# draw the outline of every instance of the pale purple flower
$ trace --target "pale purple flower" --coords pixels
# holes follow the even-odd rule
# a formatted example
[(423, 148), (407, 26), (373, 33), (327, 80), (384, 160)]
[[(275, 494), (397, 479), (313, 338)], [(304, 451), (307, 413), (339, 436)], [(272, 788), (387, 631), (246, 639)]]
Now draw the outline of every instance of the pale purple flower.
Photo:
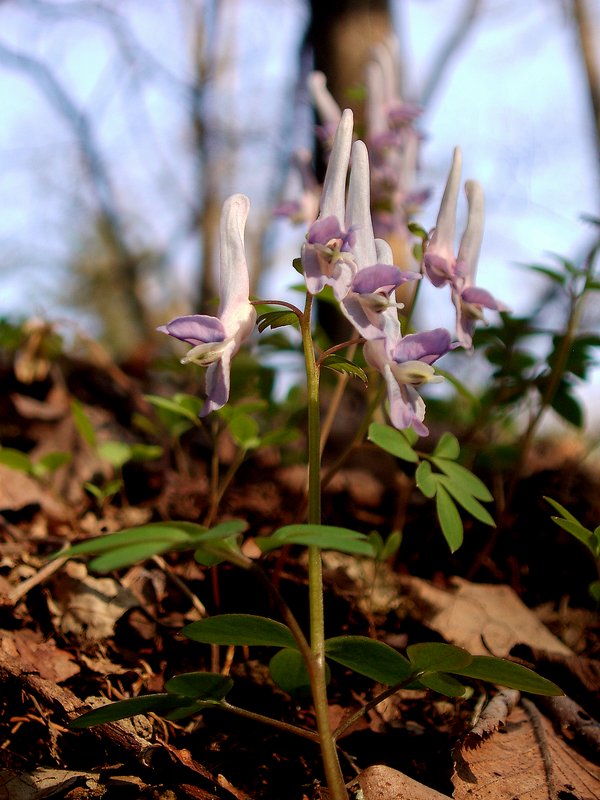
[(455, 148), (451, 167), (443, 195), (435, 227), (430, 236), (424, 254), (424, 264), (426, 275), (435, 287), (440, 287), (451, 282), (455, 276), (455, 234), (458, 193), (460, 189), (462, 157), (460, 149)]
[(224, 406), (229, 399), (231, 359), (238, 351), (242, 343), (251, 333), (256, 319), (256, 312), (249, 300), (249, 278), (244, 246), (244, 232), (250, 204), (248, 198), (240, 193), (227, 198), (223, 206), (220, 225), (220, 302), (217, 316), (201, 315), (189, 315), (176, 318), (158, 330), (193, 346), (183, 359), (181, 363), (191, 363), (208, 367), (206, 375), (206, 401), (200, 413), (202, 417)]
[(494, 298), (489, 292), (474, 285), (477, 266), (483, 236), (484, 216), (484, 199), (482, 186), (474, 181), (467, 181), (464, 186), (468, 204), (468, 221), (460, 243), (458, 257), (454, 256), (457, 201), (461, 178), (461, 153), (457, 147), (454, 152), (452, 164), (441, 203), (436, 225), (426, 246), (424, 257), (424, 265), (426, 274), (435, 287), (440, 287), (448, 284), (451, 288), (451, 297), (457, 312), (456, 332), (459, 343), (467, 349), (472, 349), (472, 337), (476, 322), (483, 319), (483, 308), (499, 311), (507, 310), (506, 306)]
[(321, 124), (317, 129), (317, 133), (325, 148), (328, 152), (332, 148), (336, 131), (340, 122), (342, 116), (342, 112), (336, 101), (327, 88), (326, 76), (321, 71), (312, 71), (308, 78), (308, 89), (320, 120)]
[(411, 258), (407, 247), (408, 239), (407, 222), (428, 196), (427, 192), (415, 190), (418, 154), (421, 138), (413, 124), (420, 111), (416, 106), (407, 104), (402, 100), (398, 86), (399, 60), (394, 41), (379, 44), (372, 49), (372, 56), (366, 67), (366, 135), (371, 161), (371, 183), (373, 222), (377, 235), (395, 235), (403, 245), (407, 261)]
[(395, 339), (378, 339), (365, 342), (364, 353), (366, 360), (382, 374), (386, 383), (390, 420), (397, 429), (411, 428), (420, 436), (427, 436), (429, 431), (423, 421), (425, 417), (425, 403), (417, 390), (422, 384), (443, 381), (441, 376), (436, 375), (432, 364), (438, 359), (452, 349), (451, 336), (446, 329), (439, 328), (432, 330), (409, 335)]
[(354, 238), (353, 230), (342, 230), (345, 213), (345, 203), (346, 181), (352, 143), (353, 123), (353, 114), (348, 108), (342, 115), (335, 137), (326, 173), (321, 197), (319, 217), (311, 226), (302, 249), (302, 261), (307, 289), (312, 294), (317, 294), (327, 285), (331, 285), (337, 299), (343, 298), (347, 292), (356, 269), (349, 251)]
[(472, 338), (477, 321), (483, 320), (483, 309), (502, 311), (508, 310), (506, 306), (497, 300), (486, 290), (473, 286), (482, 241), (484, 212), (484, 197), (482, 188), (476, 181), (466, 181), (465, 188), (469, 210), (467, 225), (461, 241), (456, 263), (451, 296), (457, 312), (456, 328), (458, 341), (467, 349), (472, 348)]
[(316, 220), (319, 210), (320, 187), (315, 176), (312, 164), (312, 154), (308, 149), (302, 148), (292, 155), (291, 174), (297, 184), (299, 178), (300, 187), (299, 198), (283, 200), (273, 211), (273, 215), (279, 217), (288, 217), (292, 223), (310, 225)]
[(386, 242), (374, 238), (370, 206), (369, 158), (365, 144), (358, 140), (352, 147), (351, 170), (346, 208), (346, 227), (354, 232), (354, 240), (350, 246), (350, 251), (355, 260), (356, 270), (346, 294), (341, 300), (340, 309), (366, 340), (383, 337), (395, 338), (401, 334), (397, 310), (404, 306), (395, 302), (394, 290), (405, 281), (421, 277), (416, 273), (404, 272), (392, 264), (393, 258), (391, 249)]

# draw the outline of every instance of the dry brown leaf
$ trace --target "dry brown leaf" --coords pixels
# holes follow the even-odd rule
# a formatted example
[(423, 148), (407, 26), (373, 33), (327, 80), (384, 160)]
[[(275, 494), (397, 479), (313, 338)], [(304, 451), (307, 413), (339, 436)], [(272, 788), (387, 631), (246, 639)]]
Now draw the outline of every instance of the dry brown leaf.
[(390, 767), (382, 765), (376, 765), (366, 769), (359, 775), (357, 782), (362, 792), (363, 800), (451, 800), (448, 796), (440, 793), (414, 780), (408, 776)]
[(37, 672), (40, 676), (56, 683), (60, 683), (80, 672), (80, 668), (75, 662), (71, 654), (58, 648), (53, 640), (43, 641), (41, 634), (29, 629), (23, 629), (15, 631), (0, 631), (0, 647), (5, 653), (18, 659), (24, 669)]
[(470, 749), (479, 746), (483, 740), (490, 736), (506, 724), (507, 719), (520, 698), (520, 692), (512, 689), (503, 688), (490, 700), (473, 726), (463, 739), (463, 746)]
[(67, 510), (38, 482), (24, 473), (0, 464), (0, 511), (8, 510), (17, 511), (29, 506), (38, 505), (44, 509), (50, 517), (64, 519), (68, 517)]
[(0, 800), (39, 800), (46, 797), (57, 795), (64, 796), (62, 793), (75, 786), (84, 786), (90, 791), (98, 785), (98, 776), (92, 773), (46, 768), (37, 768), (31, 773), (17, 773), (13, 771), (5, 770), (0, 771)]
[(572, 800), (596, 800), (600, 795), (600, 766), (595, 765), (573, 750), (555, 733), (551, 723), (529, 702), (526, 710), (521, 706), (514, 708), (504, 729), (483, 742), (480, 747), (470, 750), (459, 747), (455, 750), (454, 800), (512, 800), (517, 797), (532, 800), (546, 800), (557, 797), (568, 797)]
[(103, 639), (113, 635), (116, 621), (129, 609), (139, 604), (132, 593), (125, 589), (115, 580), (109, 577), (97, 578), (88, 574), (85, 565), (77, 562), (68, 562), (60, 573), (52, 577), (52, 600), (54, 623), (63, 633), (73, 633), (91, 640)]
[(522, 643), (547, 651), (568, 655), (572, 652), (541, 623), (532, 611), (525, 606), (514, 591), (506, 585), (474, 584), (458, 577), (452, 578), (454, 589), (440, 589), (419, 578), (407, 576), (402, 578), (402, 582), (427, 609), (424, 615), (426, 624), (443, 635), (446, 640), (464, 648), (474, 654), (492, 654), (499, 657), (507, 657), (515, 644)]

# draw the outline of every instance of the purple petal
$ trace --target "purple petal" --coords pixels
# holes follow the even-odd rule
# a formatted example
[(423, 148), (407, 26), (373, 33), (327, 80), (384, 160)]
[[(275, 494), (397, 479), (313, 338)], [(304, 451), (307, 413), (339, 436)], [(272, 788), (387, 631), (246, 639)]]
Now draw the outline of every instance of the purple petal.
[(437, 328), (432, 330), (404, 336), (395, 346), (393, 352), (393, 359), (398, 363), (409, 361), (422, 361), (427, 364), (432, 364), (452, 348), (450, 332), (443, 328)]
[(375, 265), (359, 270), (354, 279), (351, 287), (353, 291), (359, 294), (373, 293), (379, 291), (384, 291), (388, 292), (409, 280), (419, 279), (420, 275), (417, 273), (406, 272), (395, 266), (384, 264), (375, 264)]
[(232, 346), (225, 350), (220, 359), (208, 367), (205, 379), (206, 400), (199, 416), (202, 417), (206, 416), (213, 411), (220, 409), (228, 402), (230, 390), (230, 375), (231, 359), (235, 349), (234, 342)]
[(423, 422), (425, 414), (425, 403), (413, 386), (399, 385), (392, 374), (391, 370), (388, 366), (384, 371), (384, 376), (386, 383), (389, 405), (390, 420), (395, 428), (402, 429), (412, 427), (419, 436), (427, 436), (429, 431)]
[(463, 290), (460, 294), (462, 301), (471, 304), (478, 305), (491, 310), (502, 311), (507, 310), (507, 307), (501, 302), (496, 300), (491, 293), (484, 289), (472, 286)]
[(317, 220), (310, 227), (308, 233), (307, 240), (309, 244), (321, 244), (325, 245), (332, 240), (345, 238), (345, 233), (342, 231), (340, 223), (336, 216), (331, 215)]
[(215, 317), (207, 315), (187, 315), (175, 319), (163, 326), (160, 326), (157, 330), (185, 342), (195, 346), (204, 343), (220, 342), (225, 340), (226, 334), (223, 325), (219, 319)]
[(424, 256), (424, 266), (427, 277), (436, 288), (440, 288), (453, 279), (454, 275), (451, 262), (439, 255), (427, 251)]

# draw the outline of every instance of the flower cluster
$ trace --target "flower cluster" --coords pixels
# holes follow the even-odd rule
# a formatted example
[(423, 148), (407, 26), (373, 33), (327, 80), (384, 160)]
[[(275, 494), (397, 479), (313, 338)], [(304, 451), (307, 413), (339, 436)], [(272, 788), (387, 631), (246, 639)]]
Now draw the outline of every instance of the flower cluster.
[(415, 388), (425, 383), (440, 380), (431, 365), (452, 348), (450, 333), (443, 328), (402, 337), (398, 311), (403, 306), (395, 301), (395, 291), (403, 282), (421, 279), (420, 273), (404, 271), (394, 264), (391, 248), (384, 240), (375, 238), (371, 214), (370, 179), (369, 159), (366, 145), (361, 141), (353, 142), (353, 113), (347, 109), (342, 115), (334, 138), (324, 183), (319, 216), (310, 228), (301, 254), (308, 292), (316, 295), (327, 285), (331, 286), (342, 311), (365, 341), (364, 352), (366, 361), (382, 373), (387, 386), (391, 421), (398, 428), (412, 427), (420, 436), (429, 433), (424, 423), (425, 405)]
[(452, 301), (456, 309), (456, 332), (458, 343), (467, 349), (472, 349), (472, 338), (476, 322), (483, 319), (483, 308), (505, 312), (508, 308), (492, 296), (489, 292), (474, 285), (476, 271), (483, 234), (484, 214), (483, 188), (476, 181), (467, 181), (464, 186), (468, 204), (468, 221), (459, 246), (458, 255), (454, 257), (454, 247), (457, 203), (461, 177), (461, 151), (456, 148), (440, 207), (436, 225), (429, 237), (424, 253), (424, 272), (435, 287), (450, 286)]
[[(369, 154), (364, 141), (353, 141), (353, 114), (347, 109), (341, 115), (333, 138), (316, 220), (309, 226), (301, 256), (307, 291), (316, 296), (327, 286), (331, 287), (340, 309), (364, 342), (365, 361), (381, 373), (387, 389), (390, 421), (399, 429), (412, 427), (417, 434), (427, 436), (424, 402), (417, 390), (423, 384), (443, 380), (434, 372), (433, 363), (456, 346), (471, 348), (475, 322), (482, 318), (484, 308), (504, 310), (504, 306), (474, 283), (483, 229), (483, 191), (477, 182), (467, 180), (465, 187), (469, 210), (467, 223), (456, 257), (454, 251), (456, 209), (461, 176), (461, 154), (456, 148), (436, 224), (424, 247), (423, 272), (435, 287), (449, 286), (457, 317), (456, 342), (444, 327), (403, 336), (398, 311), (404, 306), (396, 300), (396, 289), (406, 282), (421, 280), (422, 274), (397, 267), (390, 244), (375, 236), (372, 215)], [(249, 279), (244, 247), (244, 231), (250, 203), (244, 195), (236, 194), (225, 202), (221, 218), (220, 245), (220, 304), (217, 316), (189, 315), (176, 318), (158, 329), (193, 346), (182, 361), (207, 366), (205, 403), (201, 417), (225, 405), (229, 397), (231, 360), (253, 328), (257, 315), (249, 298)]]

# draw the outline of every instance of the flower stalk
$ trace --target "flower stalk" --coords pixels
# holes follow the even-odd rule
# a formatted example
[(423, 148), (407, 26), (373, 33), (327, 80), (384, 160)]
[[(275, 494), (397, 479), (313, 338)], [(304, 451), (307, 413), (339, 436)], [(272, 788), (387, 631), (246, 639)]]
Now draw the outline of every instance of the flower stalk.
[[(313, 546), (308, 549), (308, 567), (311, 657), (307, 667), (309, 672), (320, 746), (326, 780), (331, 800), (349, 800), (345, 785), (329, 720), (326, 680), (324, 614), (321, 548)], [(319, 368), (316, 362), (311, 327), (311, 316), (313, 296), (307, 291), (305, 308), (300, 323), (307, 381), (308, 431), (308, 524), (321, 524), (321, 474), (319, 383)]]

